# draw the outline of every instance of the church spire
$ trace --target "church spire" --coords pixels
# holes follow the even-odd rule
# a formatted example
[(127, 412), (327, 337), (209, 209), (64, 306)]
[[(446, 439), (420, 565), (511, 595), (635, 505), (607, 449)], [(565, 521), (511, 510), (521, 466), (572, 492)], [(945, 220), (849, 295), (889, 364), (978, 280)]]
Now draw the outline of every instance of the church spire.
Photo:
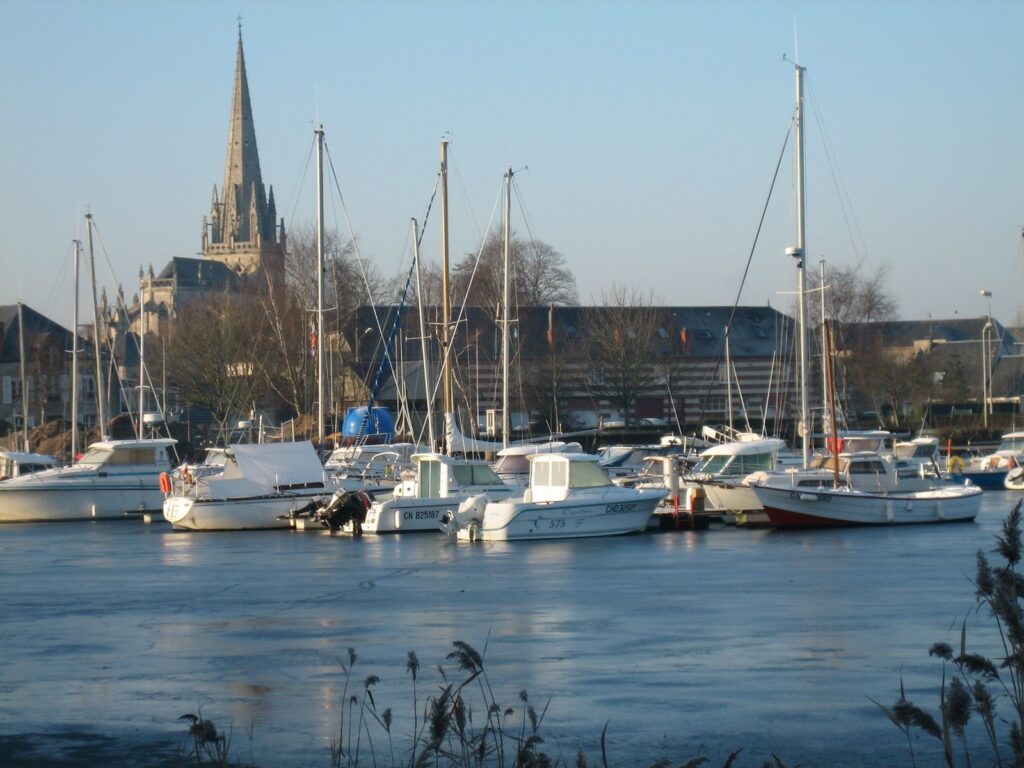
[(276, 210), (271, 193), (270, 200), (262, 180), (244, 56), (241, 28), (239, 23), (234, 82), (223, 185), (219, 192), (214, 185), (210, 213), (203, 225), (202, 253), (207, 258), (221, 262), (239, 276), (257, 276), (255, 283), (261, 285), (267, 281), (258, 273), (268, 272), (275, 287), (284, 283), (284, 231), (278, 232), (275, 221)]
[(245, 65), (241, 28), (239, 27), (236, 60), (236, 67), (224, 178), (222, 189), (223, 223), (227, 231), (224, 235), (233, 234), (236, 242), (255, 241), (261, 233), (250, 231), (250, 208), (265, 209), (266, 203), (264, 187), (262, 182), (255, 131)]

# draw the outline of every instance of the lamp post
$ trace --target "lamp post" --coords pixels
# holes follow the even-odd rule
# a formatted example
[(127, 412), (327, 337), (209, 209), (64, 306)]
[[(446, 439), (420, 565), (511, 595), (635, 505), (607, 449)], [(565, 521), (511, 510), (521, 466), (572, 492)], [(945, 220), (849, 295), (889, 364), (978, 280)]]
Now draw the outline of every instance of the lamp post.
[(989, 425), (989, 420), (991, 396), (991, 385), (990, 355), (989, 348), (993, 326), (991, 314), (991, 291), (982, 288), (979, 294), (987, 300), (987, 321), (982, 330), (982, 365), (983, 387), (983, 425), (987, 429)]

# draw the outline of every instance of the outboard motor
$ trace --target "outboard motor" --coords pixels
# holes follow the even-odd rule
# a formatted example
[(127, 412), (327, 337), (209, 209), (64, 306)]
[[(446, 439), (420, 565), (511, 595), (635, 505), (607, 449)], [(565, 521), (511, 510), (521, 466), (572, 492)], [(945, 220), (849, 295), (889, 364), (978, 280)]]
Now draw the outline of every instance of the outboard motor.
[(359, 536), (362, 532), (362, 524), (365, 520), (367, 511), (373, 502), (366, 491), (349, 491), (338, 489), (327, 504), (319, 507), (311, 515), (312, 519), (318, 521), (333, 532), (338, 530), (347, 523), (352, 522), (353, 535)]
[(456, 532), (462, 529), (471, 530), (471, 540), (475, 540), (476, 534), (483, 520), (485, 508), (490, 499), (487, 494), (478, 494), (466, 498), (460, 505), (452, 520), (445, 520), (443, 527), (447, 533)]

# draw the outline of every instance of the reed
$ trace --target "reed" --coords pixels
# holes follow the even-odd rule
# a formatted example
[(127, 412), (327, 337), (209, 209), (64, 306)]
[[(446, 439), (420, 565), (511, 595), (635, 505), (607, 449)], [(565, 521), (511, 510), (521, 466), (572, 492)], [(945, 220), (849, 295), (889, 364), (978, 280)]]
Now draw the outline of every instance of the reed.
[(997, 766), (1024, 766), (1024, 601), (1024, 576), (1020, 572), (1021, 559), (1024, 554), (1024, 523), (1021, 499), (1004, 520), (994, 551), (1003, 561), (991, 564), (987, 553), (979, 551), (976, 557), (975, 589), (976, 613), (991, 621), (999, 644), (991, 656), (968, 650), (967, 619), (961, 622), (958, 650), (943, 642), (933, 644), (928, 654), (943, 661), (937, 719), (907, 700), (901, 678), (899, 698), (891, 708), (872, 700), (906, 736), (912, 766), (916, 766), (912, 732), (916, 729), (941, 741), (944, 762), (948, 768), (959, 765), (972, 768), (972, 753), (967, 727), (973, 716), (980, 722), (984, 741)]

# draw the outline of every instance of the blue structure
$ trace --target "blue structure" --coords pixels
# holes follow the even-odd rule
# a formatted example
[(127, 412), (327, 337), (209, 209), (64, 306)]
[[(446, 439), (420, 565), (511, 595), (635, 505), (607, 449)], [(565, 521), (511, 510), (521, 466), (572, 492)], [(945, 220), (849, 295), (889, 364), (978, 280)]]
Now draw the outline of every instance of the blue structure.
[(394, 422), (388, 410), (383, 407), (377, 407), (369, 408), (365, 406), (349, 408), (344, 419), (342, 434), (346, 442), (352, 442), (367, 437), (367, 442), (380, 443), (392, 442), (394, 434)]

